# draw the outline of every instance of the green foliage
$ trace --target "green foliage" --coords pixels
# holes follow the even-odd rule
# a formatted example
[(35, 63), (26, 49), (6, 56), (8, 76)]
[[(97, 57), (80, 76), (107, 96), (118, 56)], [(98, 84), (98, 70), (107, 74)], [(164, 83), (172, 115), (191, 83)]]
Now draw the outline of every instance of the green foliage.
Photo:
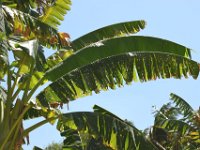
[(56, 143), (54, 142), (50, 144), (44, 149), (47, 150), (62, 150), (62, 148), (63, 144), (59, 143)]
[(122, 37), (127, 35), (131, 35), (136, 33), (140, 31), (140, 30), (145, 28), (146, 22), (143, 20), (140, 20), (136, 21), (126, 22), (115, 24), (101, 28), (97, 30), (91, 32), (85, 35), (80, 37), (72, 42), (71, 44), (73, 48), (74, 51), (79, 50), (90, 45), (90, 44), (94, 44), (96, 42), (113, 38), (118, 37)]
[[(98, 93), (103, 90), (113, 89), (124, 84), (129, 84), (133, 81), (137, 81), (144, 82), (161, 78), (179, 78), (191, 76), (195, 79), (199, 76), (199, 64), (191, 59), (190, 49), (179, 44), (166, 40), (157, 38), (132, 35), (145, 28), (145, 21), (141, 20), (120, 23), (104, 27), (89, 33), (71, 42), (69, 34), (57, 31), (57, 27), (64, 18), (64, 16), (70, 8), (71, 0), (30, 0), (26, 1), (16, 0), (2, 0), (0, 5), (0, 82), (6, 82), (0, 85), (0, 149), (20, 149), (23, 143), (29, 143), (29, 133), (41, 126), (47, 123), (53, 124), (59, 119), (58, 128), (66, 139), (64, 142), (64, 149), (81, 149), (86, 147), (88, 149), (104, 149), (108, 150), (115, 149), (155, 149), (155, 147), (149, 140), (144, 137), (143, 133), (136, 128), (131, 124), (121, 119), (109, 112), (97, 106), (94, 107), (94, 112), (89, 112), (62, 114), (58, 107), (62, 108), (63, 104), (81, 97), (89, 95), (94, 91)], [(194, 115), (193, 111), (185, 101), (173, 94), (172, 97), (173, 101), (185, 118), (181, 120), (168, 119), (158, 116), (156, 118), (156, 123), (163, 128), (176, 130), (181, 136), (186, 135), (193, 138), (195, 144), (199, 142), (196, 138), (200, 136), (196, 130), (195, 125), (199, 124), (198, 120), (200, 115), (195, 115), (195, 123), (191, 124), (189, 123)], [(23, 127), (23, 121), (38, 117), (43, 117), (45, 119), (25, 129)], [(46, 59), (43, 47), (56, 49), (55, 53)], [(48, 81), (53, 82), (38, 94), (38, 88)]]
[[(94, 112), (80, 112), (64, 114), (63, 113), (63, 117), (59, 120), (57, 128), (62, 132), (61, 135), (67, 137), (64, 143), (64, 147), (75, 149), (89, 149), (93, 150), (96, 149), (101, 150), (99, 149), (112, 150), (120, 150), (124, 149), (129, 150), (143, 149), (154, 150), (156, 149), (153, 144), (144, 137), (141, 131), (136, 128), (130, 124), (104, 109), (100, 107), (95, 105), (94, 108)], [(79, 148), (75, 148), (78, 144), (79, 142)], [(73, 138), (77, 137), (78, 134), (80, 138)], [(69, 136), (70, 138), (75, 140), (69, 140)]]
[[(133, 36), (130, 36), (126, 37), (122, 37), (101, 41), (99, 43), (94, 43), (94, 44), (80, 50), (73, 55), (69, 57), (63, 61), (62, 65), (58, 65), (47, 71), (46, 76), (49, 80), (54, 81), (59, 78), (73, 70), (77, 68), (80, 68), (96, 61), (100, 61), (101, 59), (112, 58), (111, 56), (115, 56), (122, 55), (128, 53), (133, 53), (132, 55), (143, 53), (149, 55), (156, 53), (164, 53), (166, 56), (172, 54), (177, 56), (178, 55), (183, 57), (190, 58), (190, 49), (189, 49), (185, 47), (169, 41), (151, 37)], [(155, 58), (159, 60), (159, 55)], [(198, 69), (198, 65), (194, 67)], [(162, 49), (159, 48), (162, 47)]]
[(193, 108), (183, 99), (175, 94), (172, 93), (170, 96), (173, 103), (169, 103), (165, 105), (162, 106), (160, 110), (157, 111), (153, 128), (151, 131), (150, 135), (150, 139), (159, 147), (161, 146), (167, 149), (199, 149), (200, 147), (199, 137), (200, 125), (199, 121), (200, 119), (199, 110), (197, 111), (193, 110)]
[(57, 0), (55, 1), (51, 1), (54, 3), (52, 3), (48, 6), (43, 8), (43, 14), (40, 18), (41, 21), (55, 28), (57, 28), (58, 25), (60, 25), (60, 21), (63, 21), (64, 20), (64, 16), (67, 12), (68, 11), (70, 10), (71, 0)]
[(37, 18), (46, 24), (47, 24), (53, 27), (53, 28), (57, 28), (57, 27), (64, 18), (64, 16), (70, 9), (71, 1), (69, 0), (36, 0), (38, 1), (32, 0), (27, 1), (15, 0), (2, 0), (2, 4), (11, 8), (13, 8), (20, 11), (30, 15)]
[(66, 48), (70, 45), (69, 44), (67, 40), (68, 37), (63, 36), (64, 33), (60, 33), (55, 29), (36, 18), (32, 16), (15, 9), (7, 7), (8, 6), (3, 6), (3, 13), (4, 13), (6, 33), (10, 40), (18, 41), (18, 42), (30, 40), (34, 39), (38, 39), (39, 43), (44, 46), (55, 49)]
[[(97, 93), (101, 90), (115, 89), (116, 85), (120, 88), (124, 83), (129, 84), (133, 81), (138, 82), (136, 81), (144, 82), (152, 80), (156, 80), (158, 78), (169, 78), (173, 77), (176, 78), (180, 78), (184, 75), (186, 78), (190, 73), (195, 78), (198, 73), (199, 69), (197, 63), (193, 62), (188, 59), (172, 55), (168, 55), (160, 53), (147, 54), (143, 53), (136, 53), (138, 54), (130, 53), (126, 53), (128, 54), (109, 57), (100, 61), (97, 61), (85, 66), (70, 72), (45, 88), (37, 97), (41, 104), (46, 106), (56, 101), (64, 103), (67, 103), (71, 100), (73, 100), (83, 96), (91, 95), (92, 91), (96, 91), (94, 92)], [(72, 63), (72, 61), (77, 59), (70, 59), (68, 64)], [(64, 70), (70, 69), (70, 66), (65, 65), (66, 69)]]
[(0, 65), (1, 63), (0, 72), (0, 81), (2, 80), (6, 72), (6, 70), (8, 66), (8, 47), (7, 40), (5, 36), (6, 31), (5, 29), (5, 25), (3, 11), (1, 4), (0, 7)]

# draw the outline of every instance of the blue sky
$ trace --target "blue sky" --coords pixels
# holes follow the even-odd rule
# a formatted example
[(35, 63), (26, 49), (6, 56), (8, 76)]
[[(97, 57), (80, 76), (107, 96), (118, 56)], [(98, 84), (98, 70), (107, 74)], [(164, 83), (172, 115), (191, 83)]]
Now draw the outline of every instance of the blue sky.
[[(59, 28), (60, 31), (68, 32), (71, 36), (72, 40), (88, 32), (107, 25), (119, 22), (143, 19), (147, 21), (147, 27), (137, 35), (141, 35), (158, 37), (170, 40), (186, 46), (193, 49), (193, 59), (200, 62), (200, 20), (199, 16), (200, 12), (200, 1), (194, 0), (170, 0), (166, 1), (156, 0), (126, 0), (122, 1), (112, 0), (83, 0), (85, 1), (72, 0), (72, 4), (71, 11), (66, 15), (65, 20)], [(185, 99), (196, 109), (200, 106), (200, 79), (194, 81), (192, 78), (184, 79), (178, 80), (173, 79), (152, 81), (145, 83), (134, 83), (130, 86), (124, 86), (123, 88), (119, 88), (113, 91), (102, 92), (98, 95), (94, 94), (92, 96), (86, 97), (70, 103), (70, 111), (85, 111), (92, 110), (93, 105), (96, 104), (109, 110), (124, 119), (127, 119), (133, 122), (138, 129), (143, 129), (152, 125), (153, 121), (152, 106), (156, 105), (158, 108), (163, 104), (169, 101), (169, 94), (172, 92), (179, 95)], [(24, 150), (31, 150), (35, 144), (36, 145), (43, 148), (53, 141), (62, 141), (62, 139), (54, 126), (46, 125), (30, 134), (30, 140), (31, 144), (28, 146), (24, 146)], [(26, 127), (39, 120), (34, 121), (29, 121), (25, 125)], [(65, 106), (64, 109), (68, 109)]]

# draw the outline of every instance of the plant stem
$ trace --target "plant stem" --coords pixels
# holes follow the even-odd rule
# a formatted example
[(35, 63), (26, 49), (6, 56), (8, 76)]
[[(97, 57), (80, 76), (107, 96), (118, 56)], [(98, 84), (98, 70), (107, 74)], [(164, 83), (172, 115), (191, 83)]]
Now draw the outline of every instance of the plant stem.
[[(19, 77), (20, 68), (19, 70), (18, 68), (17, 74), (12, 87), (11, 90), (10, 94), (13, 95), (13, 93), (17, 84)], [(14, 99), (13, 98), (13, 100), (14, 100)]]
[(8, 141), (11, 135), (16, 128), (16, 127), (20, 122), (23, 118), (25, 113), (28, 111), (31, 106), (32, 105), (28, 105), (23, 111), (18, 118), (10, 130), (8, 134), (5, 139), (0, 148), (0, 150), (3, 150), (4, 147)]
[(42, 122), (39, 122), (36, 124), (30, 127), (25, 130), (24, 129), (23, 136), (23, 137), (27, 136), (30, 132), (37, 128), (38, 128), (43, 125), (51, 121), (55, 120), (59, 118), (59, 116), (55, 116), (57, 117), (53, 117), (40, 121)]
[(7, 99), (6, 103), (8, 110), (10, 110), (11, 102), (11, 73), (9, 65), (7, 71), (8, 71), (7, 76)]
[(19, 87), (12, 97), (12, 101), (14, 101), (19, 94), (21, 90)]
[(22, 124), (18, 124), (15, 131), (17, 132), (14, 133), (14, 137), (12, 139), (12, 143), (10, 144), (10, 148), (11, 150), (14, 146), (15, 143), (16, 145), (15, 141), (16, 143), (15, 139), (16, 140), (18, 134), (19, 128), (21, 125)]
[(9, 65), (8, 66), (7, 72), (8, 70), (7, 77), (7, 98), (6, 102), (5, 115), (4, 119), (7, 120), (9, 120), (10, 115), (10, 111), (12, 103), (12, 99), (11, 98), (12, 96), (10, 94), (11, 90), (10, 92), (11, 88), (11, 73)]

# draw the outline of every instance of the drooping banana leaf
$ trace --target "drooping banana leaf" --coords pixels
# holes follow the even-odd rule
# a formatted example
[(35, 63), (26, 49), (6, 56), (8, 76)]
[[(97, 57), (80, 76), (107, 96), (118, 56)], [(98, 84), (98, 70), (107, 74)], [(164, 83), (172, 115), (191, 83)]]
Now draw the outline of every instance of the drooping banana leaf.
[[(37, 98), (42, 104), (47, 106), (52, 103), (57, 102), (67, 103), (71, 100), (73, 100), (84, 96), (91, 95), (93, 90), (98, 94), (100, 90), (115, 89), (115, 85), (122, 86), (124, 83), (129, 84), (133, 81), (138, 82), (136, 81), (144, 82), (161, 78), (180, 78), (184, 76), (187, 78), (190, 74), (193, 78), (197, 78), (199, 72), (199, 68), (197, 63), (189, 59), (176, 55), (167, 54), (159, 53), (136, 53), (128, 53), (121, 55), (114, 56), (92, 62), (91, 64), (73, 70), (51, 84), (40, 93)], [(77, 64), (76, 60), (74, 60)]]
[(3, 10), (5, 19), (7, 35), (10, 39), (18, 41), (24, 41), (33, 39), (37, 38), (42, 45), (50, 48), (51, 47), (55, 49), (65, 48), (69, 48), (69, 43), (68, 38), (69, 40), (69, 35), (66, 33), (58, 33), (55, 29), (33, 17), (27, 14), (17, 10), (9, 8), (10, 7), (3, 6)]
[[(73, 137), (77, 137), (78, 134), (81, 139), (82, 149), (92, 149), (93, 148), (107, 150), (132, 150), (141, 149), (156, 150), (153, 144), (147, 140), (144, 136), (138, 129), (131, 125), (109, 112), (102, 108), (98, 106), (94, 106), (94, 112), (79, 112), (64, 114), (62, 118), (58, 122), (57, 128), (62, 132), (61, 136), (64, 136), (69, 139), (69, 136)], [(79, 150), (80, 148), (80, 139), (76, 138), (76, 139), (64, 143), (64, 147), (71, 148), (71, 149), (79, 143)], [(68, 131), (74, 131), (73, 132)]]
[(77, 39), (73, 41), (71, 45), (74, 51), (80, 50), (81, 49), (85, 47), (91, 45), (89, 44), (94, 44), (97, 42), (108, 39), (125, 36), (125, 35), (129, 35), (134, 34), (140, 31), (140, 30), (145, 28), (146, 22), (143, 20), (140, 20), (136, 21), (125, 22), (109, 25), (86, 34), (87, 35), (82, 36)]
[(44, 104), (52, 103), (56, 101), (66, 103), (71, 100), (91, 94), (94, 90), (97, 94), (102, 89), (115, 88), (115, 85), (121, 86), (124, 80), (128, 83), (134, 80), (137, 81), (142, 81), (154, 80), (157, 78), (171, 78), (169, 77), (181, 78), (183, 74), (187, 78), (189, 74), (196, 78), (197, 78), (199, 71), (198, 64), (190, 60), (190, 50), (185, 47), (172, 42), (156, 38), (135, 36), (133, 37), (122, 37), (103, 41), (101, 47), (87, 47), (73, 54), (58, 65), (47, 71), (46, 75), (47, 79), (54, 81), (58, 79), (55, 83), (52, 84), (37, 96), (38, 100)]
[(186, 58), (190, 58), (190, 49), (187, 48), (181, 45), (165, 40), (157, 38), (150, 37), (136, 36), (131, 36), (127, 37), (122, 37), (101, 41), (100, 43), (92, 45), (89, 47), (84, 48), (76, 53), (75, 53), (66, 59), (62, 62), (46, 72), (46, 76), (45, 77), (49, 80), (54, 81), (73, 70), (90, 64), (93, 62), (109, 57), (126, 53), (131, 53), (135, 52), (135, 53), (139, 52), (143, 53), (154, 52), (158, 52), (168, 54), (180, 55), (186, 57)]
[(72, 49), (68, 50), (57, 51), (56, 53), (50, 56), (47, 60), (49, 67), (50, 68), (51, 68), (61, 62), (68, 57), (77, 51), (81, 50), (84, 47), (88, 46), (92, 44), (95, 45), (95, 43), (103, 40), (115, 38), (117, 37), (128, 36), (135, 33), (139, 32), (142, 29), (144, 29), (145, 25), (146, 24), (144, 20), (139, 20), (140, 21), (121, 22), (123, 23), (114, 24), (107, 26), (104, 27), (91, 32), (71, 42)]
[[(85, 42), (88, 41), (90, 37), (91, 38), (90, 42), (96, 42), (100, 40), (103, 40), (111, 38), (118, 37), (131, 34), (138, 32), (139, 32), (139, 30), (144, 28), (145, 26), (145, 21), (142, 20), (140, 21), (125, 22), (108, 26), (102, 28), (87, 34), (81, 38), (75, 40), (73, 45), (78, 45), (75, 43), (79, 43), (81, 39), (82, 43), (84, 39)], [(47, 58), (47, 61), (44, 56), (43, 51), (40, 46), (40, 48), (38, 51), (38, 55), (36, 63), (37, 71), (40, 71), (34, 74), (30, 84), (30, 89), (32, 89), (36, 83), (40, 80), (44, 73), (46, 71), (50, 69), (59, 63), (60, 63), (65, 59), (72, 55), (77, 50), (75, 49), (65, 50), (63, 49), (55, 52), (54, 54)], [(23, 81), (25, 81), (26, 75), (24, 78), (23, 76)], [(25, 86), (21, 86), (21, 88), (23, 87)]]

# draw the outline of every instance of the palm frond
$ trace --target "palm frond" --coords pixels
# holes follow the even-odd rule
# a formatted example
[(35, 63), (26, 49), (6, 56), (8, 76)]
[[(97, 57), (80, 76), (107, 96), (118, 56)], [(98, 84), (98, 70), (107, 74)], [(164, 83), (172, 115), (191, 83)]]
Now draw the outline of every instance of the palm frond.
[[(67, 129), (69, 128), (78, 132), (79, 136), (81, 137), (82, 143), (85, 143), (84, 148), (88, 146), (87, 143), (91, 144), (91, 139), (93, 142), (93, 144), (97, 142), (103, 149), (108, 150), (108, 149), (113, 150), (120, 150), (124, 149), (129, 150), (143, 149), (147, 149), (151, 150), (156, 149), (147, 139), (145, 139), (143, 135), (138, 129), (122, 120), (117, 117), (116, 117), (109, 112), (108, 113), (104, 112), (107, 110), (103, 109), (101, 111), (95, 112), (97, 111), (91, 112), (80, 112), (64, 114), (62, 118), (62, 119), (59, 120), (57, 128), (61, 131), (65, 131), (66, 127)], [(69, 134), (65, 132), (64, 136), (69, 136)], [(98, 109), (102, 109), (99, 106)]]
[(143, 20), (139, 20), (137, 21), (124, 22), (110, 25), (109, 25), (86, 34), (86, 35), (80, 37), (72, 42), (72, 44), (71, 44), (74, 51), (80, 50), (81, 49), (85, 47), (100, 41), (113, 38), (120, 37), (127, 35), (135, 34), (136, 33), (140, 31), (140, 30), (145, 28), (146, 22)]

